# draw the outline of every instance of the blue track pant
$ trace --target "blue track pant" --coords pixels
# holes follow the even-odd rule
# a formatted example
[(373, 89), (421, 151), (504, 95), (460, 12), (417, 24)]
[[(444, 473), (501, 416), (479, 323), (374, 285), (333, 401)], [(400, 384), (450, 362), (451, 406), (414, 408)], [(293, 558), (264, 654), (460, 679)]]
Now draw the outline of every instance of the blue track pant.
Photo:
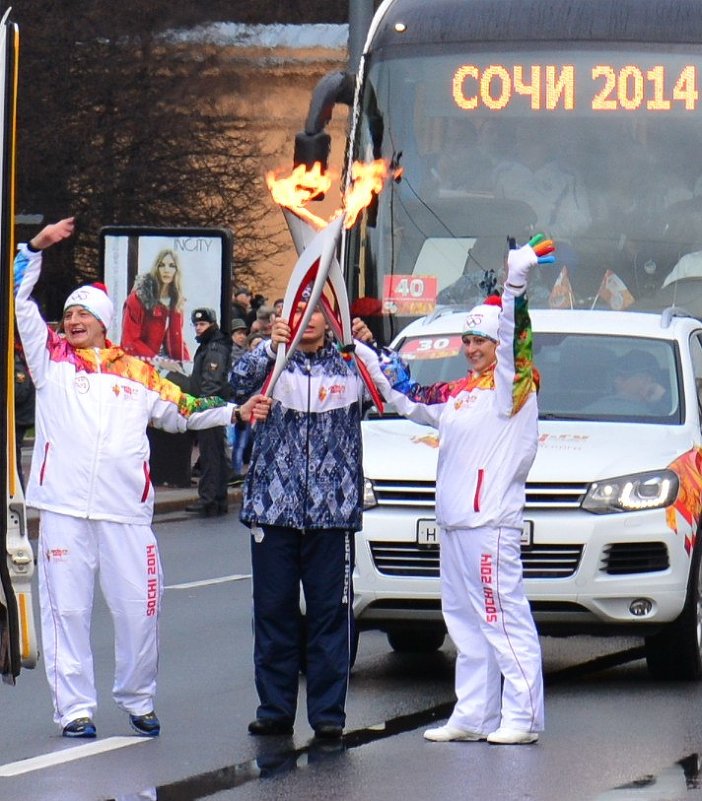
[[(348, 685), (352, 611), (353, 534), (343, 530), (304, 530), (265, 526), (262, 533), (251, 538), (253, 579), (255, 680), (260, 702), (257, 718), (295, 721), (299, 674), (302, 667), (306, 664), (308, 721), (313, 728), (324, 722), (343, 726), (345, 722), (345, 702)], [(306, 608), (306, 626), (303, 632), (299, 605), (301, 584), (304, 592)]]

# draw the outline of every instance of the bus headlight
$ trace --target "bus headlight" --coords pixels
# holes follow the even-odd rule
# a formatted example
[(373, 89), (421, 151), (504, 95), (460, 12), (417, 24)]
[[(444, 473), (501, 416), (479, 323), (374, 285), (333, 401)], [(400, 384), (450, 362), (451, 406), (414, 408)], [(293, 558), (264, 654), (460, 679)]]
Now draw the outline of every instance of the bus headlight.
[(593, 483), (588, 490), (582, 504), (584, 510), (597, 514), (640, 511), (665, 507), (671, 504), (677, 495), (679, 487), (678, 476), (672, 470), (662, 470), (630, 475)]
[(377, 501), (372, 481), (364, 477), (363, 496), (363, 509), (366, 510), (377, 506)]

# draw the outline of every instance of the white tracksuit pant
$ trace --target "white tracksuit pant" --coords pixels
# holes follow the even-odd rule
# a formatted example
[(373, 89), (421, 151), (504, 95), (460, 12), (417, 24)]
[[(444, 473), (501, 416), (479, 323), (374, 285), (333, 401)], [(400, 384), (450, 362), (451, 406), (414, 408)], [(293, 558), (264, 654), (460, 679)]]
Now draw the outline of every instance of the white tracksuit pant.
[(115, 669), (113, 696), (118, 706), (131, 714), (145, 714), (153, 710), (158, 662), (158, 626), (162, 586), (162, 574), (156, 539), (149, 526), (89, 520), (42, 511), (40, 517), (39, 556), (39, 587), (44, 665), (54, 702), (54, 720), (62, 727), (78, 717), (94, 717), (97, 705), (90, 640), (90, 627), (95, 577), (99, 573), (100, 586), (112, 616), (115, 633)]
[[(520, 554), (520, 533), (519, 529), (482, 527), (462, 530), (441, 531), (441, 577), (442, 609), (449, 634), (457, 649), (455, 688), (457, 701), (449, 722), (452, 726), (482, 734), (490, 733), (500, 726), (535, 732), (543, 730), (543, 684), (540, 646), (530, 609), (524, 592)], [(501, 694), (501, 675), (505, 681)]]

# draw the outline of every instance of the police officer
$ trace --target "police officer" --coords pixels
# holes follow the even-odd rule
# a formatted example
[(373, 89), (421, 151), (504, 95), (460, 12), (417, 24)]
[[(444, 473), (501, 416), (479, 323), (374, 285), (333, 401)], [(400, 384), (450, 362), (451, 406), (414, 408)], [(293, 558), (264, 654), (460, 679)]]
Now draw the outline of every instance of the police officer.
[[(219, 396), (227, 399), (230, 394), (228, 376), (231, 354), (231, 338), (218, 327), (216, 312), (210, 308), (197, 308), (192, 312), (191, 319), (196, 331), (196, 340), (199, 344), (194, 356), (193, 369), (190, 381), (190, 393), (196, 397)], [(230, 469), (226, 453), (226, 427), (219, 426), (197, 432), (197, 440), (199, 448), (200, 478), (198, 488), (199, 500), (185, 510), (205, 517), (227, 514), (227, 488)]]

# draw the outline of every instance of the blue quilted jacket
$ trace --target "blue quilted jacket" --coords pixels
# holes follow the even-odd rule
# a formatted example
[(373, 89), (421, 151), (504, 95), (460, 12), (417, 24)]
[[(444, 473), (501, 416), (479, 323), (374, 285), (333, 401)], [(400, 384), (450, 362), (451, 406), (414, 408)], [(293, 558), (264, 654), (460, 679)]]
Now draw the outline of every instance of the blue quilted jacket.
[[(366, 391), (354, 365), (344, 361), (334, 345), (328, 344), (312, 355), (296, 350), (274, 388), (272, 409), (266, 422), (256, 424), (251, 462), (244, 486), (241, 520), (248, 525), (271, 525), (295, 528), (360, 530), (362, 514), (362, 448), (360, 423)], [(241, 358), (234, 366), (231, 376), (234, 402), (240, 403), (260, 389), (274, 362), (265, 342)]]

